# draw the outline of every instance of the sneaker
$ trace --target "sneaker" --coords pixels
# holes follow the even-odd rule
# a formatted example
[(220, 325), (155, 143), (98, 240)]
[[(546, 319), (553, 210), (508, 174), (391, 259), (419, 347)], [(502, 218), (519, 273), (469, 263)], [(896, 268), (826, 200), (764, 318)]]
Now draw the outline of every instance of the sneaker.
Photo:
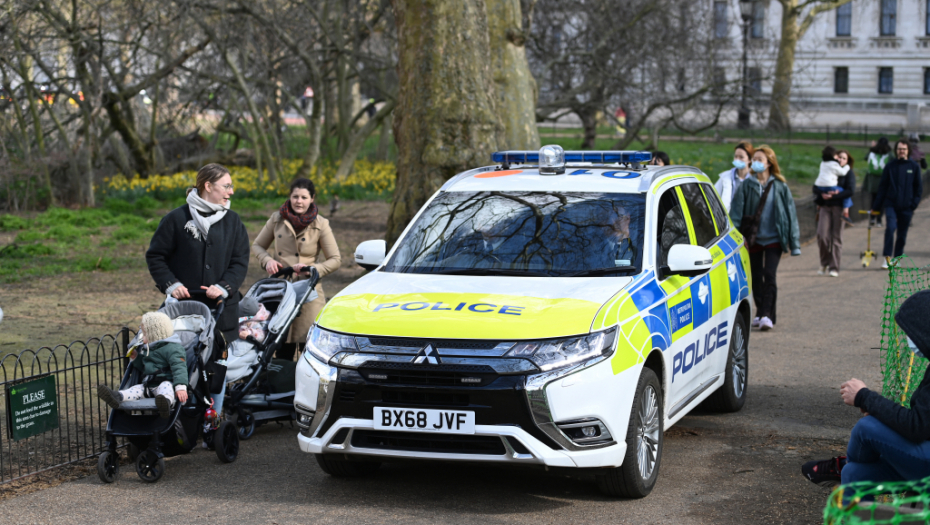
[(846, 216), (843, 216), (843, 220), (849, 225), (852, 226), (853, 224), (853, 222), (850, 217)]
[(890, 257), (885, 256), (881, 266), (882, 269), (888, 269), (890, 264)]
[(168, 418), (170, 414), (171, 402), (166, 396), (162, 395), (155, 396), (155, 403), (158, 410), (159, 416), (162, 418)]
[(752, 328), (759, 328), (759, 324), (760, 320), (759, 317), (754, 317), (751, 324)]
[(832, 270), (830, 271), (829, 272), (829, 276), (834, 277), (839, 277), (839, 274), (837, 270)]
[(801, 469), (804, 476), (810, 481), (821, 486), (831, 488), (839, 485), (841, 481), (841, 471), (847, 462), (846, 456), (841, 456), (821, 461), (811, 461), (803, 465)]
[(123, 400), (122, 393), (115, 391), (104, 385), (98, 385), (97, 396), (113, 409), (117, 409), (122, 401)]
[(763, 331), (768, 331), (774, 328), (774, 324), (768, 317), (764, 316), (759, 319), (759, 329)]
[(827, 272), (828, 271), (828, 267), (826, 266), (824, 266), (820, 268), (817, 273), (819, 275), (825, 275)]

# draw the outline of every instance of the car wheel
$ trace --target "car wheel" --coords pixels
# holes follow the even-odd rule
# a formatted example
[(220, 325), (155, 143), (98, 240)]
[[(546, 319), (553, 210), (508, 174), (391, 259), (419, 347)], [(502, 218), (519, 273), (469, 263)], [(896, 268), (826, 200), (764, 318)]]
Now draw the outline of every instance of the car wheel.
[(724, 374), (724, 384), (709, 397), (702, 405), (713, 412), (735, 412), (741, 410), (745, 402), (748, 388), (748, 340), (745, 320), (742, 315), (738, 314), (735, 319), (730, 336), (730, 342)]
[(655, 486), (660, 466), (663, 443), (664, 404), (660, 383), (654, 371), (649, 368), (643, 368), (637, 387), (628, 427), (626, 439), (627, 449), (622, 465), (596, 476), (599, 489), (604, 493), (611, 496), (630, 498), (642, 498), (649, 494)]
[(331, 476), (339, 478), (348, 477), (360, 477), (370, 475), (376, 472), (381, 466), (381, 462), (369, 461), (354, 461), (346, 459), (344, 456), (335, 454), (316, 454), (315, 456), (318, 464), (323, 471)]

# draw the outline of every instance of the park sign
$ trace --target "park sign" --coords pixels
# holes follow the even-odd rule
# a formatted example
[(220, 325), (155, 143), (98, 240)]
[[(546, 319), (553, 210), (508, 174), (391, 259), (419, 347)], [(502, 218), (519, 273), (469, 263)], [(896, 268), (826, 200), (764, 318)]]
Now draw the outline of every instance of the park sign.
[(48, 375), (31, 381), (7, 386), (6, 396), (7, 422), (11, 440), (17, 441), (58, 428), (59, 424), (56, 383), (55, 376)]

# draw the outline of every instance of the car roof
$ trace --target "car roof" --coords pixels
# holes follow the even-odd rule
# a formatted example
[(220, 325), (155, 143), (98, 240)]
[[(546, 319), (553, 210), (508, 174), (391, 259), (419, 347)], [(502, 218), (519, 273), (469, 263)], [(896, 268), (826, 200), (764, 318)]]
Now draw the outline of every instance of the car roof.
[(466, 171), (452, 178), (443, 185), (440, 191), (465, 192), (494, 191), (560, 191), (583, 192), (633, 193), (644, 193), (655, 183), (661, 183), (666, 180), (688, 177), (704, 182), (710, 182), (706, 175), (698, 169), (690, 166), (648, 166), (634, 169), (617, 166), (593, 165), (589, 163), (574, 163), (566, 165), (564, 173), (556, 175), (540, 174), (537, 165), (489, 166)]

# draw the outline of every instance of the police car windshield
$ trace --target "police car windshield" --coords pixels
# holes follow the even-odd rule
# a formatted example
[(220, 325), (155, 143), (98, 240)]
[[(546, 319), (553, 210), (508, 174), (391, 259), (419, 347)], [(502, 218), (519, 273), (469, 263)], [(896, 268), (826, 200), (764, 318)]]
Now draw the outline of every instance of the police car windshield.
[(644, 234), (645, 196), (641, 194), (569, 192), (443, 192), (433, 200), (404, 238), (384, 271), (414, 273), (528, 276), (606, 276), (633, 275), (641, 271)]

